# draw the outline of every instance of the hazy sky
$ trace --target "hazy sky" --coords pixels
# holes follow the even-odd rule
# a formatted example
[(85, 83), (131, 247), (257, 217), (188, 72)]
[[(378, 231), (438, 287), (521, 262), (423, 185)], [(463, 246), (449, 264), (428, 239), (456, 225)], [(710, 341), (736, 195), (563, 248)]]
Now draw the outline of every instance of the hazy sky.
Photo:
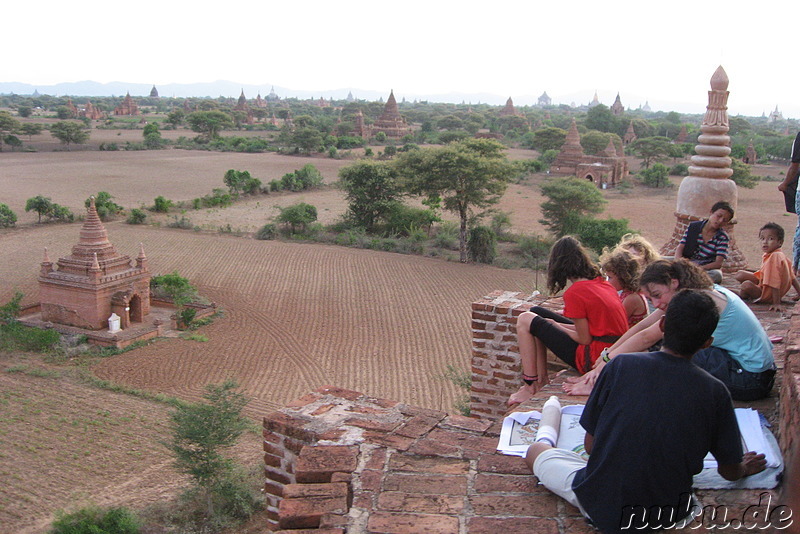
[(208, 3), (187, 0), (65, 1), (42, 0), (34, 5), (11, 1), (2, 6), (4, 51), (0, 66), (0, 81), (43, 85), (86, 80), (105, 83), (115, 81), (161, 85), (223, 80), (264, 86), (266, 94), (271, 86), (310, 91), (348, 88), (394, 92), (399, 99), (406, 95), (432, 95), (451, 92), (489, 93), (512, 98), (519, 104), (531, 104), (545, 90), (555, 103), (588, 102), (596, 90), (601, 101), (609, 106), (619, 91), (624, 106), (636, 108), (648, 101), (652, 108), (701, 113), (705, 108), (711, 75), (722, 64), (730, 78), (729, 113), (759, 116), (778, 107), (785, 117), (800, 118), (800, 73), (789, 70), (800, 43), (800, 3), (769, 0), (714, 2), (706, 0), (677, 0), (653, 2), (637, 0), (588, 1), (542, 0), (475, 2), (444, 0), (407, 0), (394, 2), (375, 0), (305, 0), (290, 2), (255, 0)]

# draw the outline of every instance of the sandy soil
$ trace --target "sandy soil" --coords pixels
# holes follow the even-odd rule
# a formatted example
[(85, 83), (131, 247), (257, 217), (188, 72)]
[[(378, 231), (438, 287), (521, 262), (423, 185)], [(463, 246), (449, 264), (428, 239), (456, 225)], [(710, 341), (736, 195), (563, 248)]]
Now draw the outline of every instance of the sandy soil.
[[(495, 289), (532, 291), (533, 275), (529, 272), (453, 263), (435, 259), (318, 245), (265, 242), (213, 233), (128, 225), (118, 221), (107, 224), (110, 239), (120, 252), (134, 256), (143, 242), (153, 273), (180, 272), (223, 309), (224, 315), (202, 330), (208, 342), (169, 339), (98, 362), (91, 369), (96, 376), (130, 387), (198, 401), (205, 385), (235, 377), (252, 400), (246, 411), (254, 420), (313, 389), (332, 384), (427, 407), (450, 410), (458, 390), (440, 377), (448, 364), (467, 369), (470, 355), (470, 303)], [(133, 397), (94, 389), (68, 376), (75, 367), (43, 363), (36, 357), (3, 355), (0, 367), (22, 372), (0, 373), (0, 475), (10, 482), (0, 485), (0, 531), (42, 532), (56, 510), (91, 502), (135, 506), (161, 501), (175, 494), (183, 482), (172, 469), (162, 445), (167, 411), (163, 406)], [(0, 302), (6, 302), (16, 288), (26, 293), (25, 303), (36, 302), (38, 266), (45, 246), (53, 259), (66, 255), (78, 238), (80, 225), (35, 225), (35, 214), (24, 214), (24, 200), (40, 193), (81, 213), (83, 200), (99, 190), (109, 191), (126, 208), (149, 204), (158, 194), (174, 200), (190, 199), (222, 186), (222, 176), (228, 168), (247, 170), (265, 182), (312, 162), (330, 183), (346, 161), (261, 154), (227, 154), (170, 150), (154, 152), (53, 152), (0, 154), (0, 202), (9, 204), (20, 217), (20, 228), (0, 231)], [(321, 222), (333, 222), (345, 209), (340, 191), (329, 187), (312, 193), (264, 195), (221, 210), (190, 210), (185, 214), (196, 225), (211, 229), (229, 224), (234, 228), (253, 231), (275, 213), (275, 206), (304, 201), (317, 206)], [(672, 234), (677, 188), (657, 191), (636, 187), (626, 193), (606, 190), (607, 216), (629, 218), (631, 226), (660, 246)], [(783, 213), (776, 182), (762, 182), (753, 190), (740, 189), (736, 237), (751, 265), (758, 266), (757, 229), (768, 220), (780, 222), (791, 236), (796, 218)], [(498, 209), (509, 212), (516, 232), (541, 233), (538, 178), (510, 186)], [(248, 462), (258, 462), (258, 437), (250, 436), (238, 454)], [(780, 176), (782, 167), (756, 167), (758, 174)], [(530, 157), (530, 151), (514, 151), (512, 157)]]

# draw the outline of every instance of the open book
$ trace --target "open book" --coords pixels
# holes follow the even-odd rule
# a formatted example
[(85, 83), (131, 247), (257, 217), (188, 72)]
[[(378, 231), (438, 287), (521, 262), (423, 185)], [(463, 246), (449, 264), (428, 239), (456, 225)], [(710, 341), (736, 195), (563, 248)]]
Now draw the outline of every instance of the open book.
[[(767, 442), (758, 412), (751, 408), (736, 408), (735, 412), (742, 440), (742, 444), (743, 452), (753, 451), (757, 453), (765, 454), (768, 469), (780, 466), (782, 462), (780, 456)], [(710, 452), (704, 459), (704, 469), (717, 468), (717, 462)]]
[[(524, 457), (530, 444), (535, 443), (537, 433), (542, 415), (538, 410), (529, 412), (515, 412), (505, 418), (503, 424), (497, 450), (504, 454)], [(584, 448), (584, 437), (586, 432), (580, 425), (579, 420), (583, 411), (584, 405), (561, 406), (561, 418), (556, 447), (571, 450), (587, 458)]]

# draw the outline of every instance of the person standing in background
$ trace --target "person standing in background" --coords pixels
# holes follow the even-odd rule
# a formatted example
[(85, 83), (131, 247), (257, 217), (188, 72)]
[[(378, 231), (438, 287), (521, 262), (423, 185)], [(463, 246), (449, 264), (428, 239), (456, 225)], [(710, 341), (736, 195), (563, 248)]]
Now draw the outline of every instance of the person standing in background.
[[(797, 188), (798, 174), (800, 170), (800, 131), (796, 137), (793, 144), (791, 154), (791, 162), (788, 168), (783, 182), (778, 186), (778, 190), (784, 193), (787, 212), (796, 213), (800, 212), (798, 208)], [(797, 276), (798, 268), (800, 268), (800, 219), (798, 223), (795, 233), (793, 244), (793, 260), (792, 262), (795, 276)], [(794, 204), (792, 204), (791, 191), (795, 191), (794, 198)]]

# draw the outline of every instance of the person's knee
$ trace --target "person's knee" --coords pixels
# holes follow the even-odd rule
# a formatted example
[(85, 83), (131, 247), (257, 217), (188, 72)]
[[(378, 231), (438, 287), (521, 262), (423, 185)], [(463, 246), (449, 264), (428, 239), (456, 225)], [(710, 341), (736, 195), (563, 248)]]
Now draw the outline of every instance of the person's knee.
[(541, 453), (552, 448), (549, 444), (541, 442), (535, 442), (529, 446), (528, 450), (525, 457), (525, 462), (532, 471), (534, 463), (538, 457)]
[(531, 324), (533, 320), (537, 316), (534, 312), (526, 311), (521, 314), (517, 319), (517, 333), (524, 332), (529, 333)]

